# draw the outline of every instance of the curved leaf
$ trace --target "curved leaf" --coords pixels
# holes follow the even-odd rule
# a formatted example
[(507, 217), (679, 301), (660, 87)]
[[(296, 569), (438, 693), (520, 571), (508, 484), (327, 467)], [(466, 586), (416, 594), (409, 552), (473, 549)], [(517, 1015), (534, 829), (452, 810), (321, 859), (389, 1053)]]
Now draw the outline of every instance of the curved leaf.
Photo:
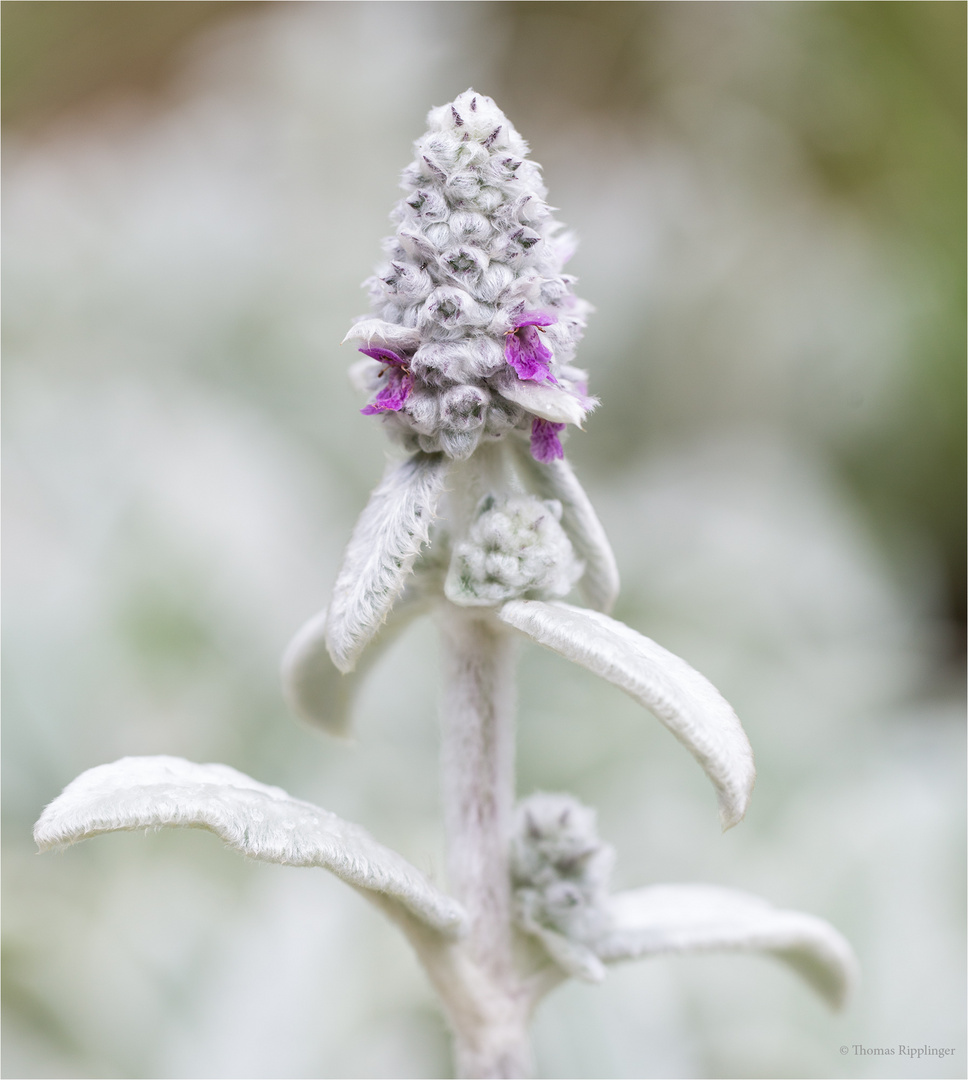
[(326, 643), (334, 663), (343, 673), (352, 670), (360, 654), (386, 618), (393, 604), (404, 588), (422, 546), (426, 544), (450, 463), (443, 455), (418, 453), (389, 470), (372, 494), (355, 527), (338, 575), (325, 626)]
[(437, 889), (400, 855), (376, 842), (364, 829), (312, 804), (293, 799), (283, 789), (264, 785), (221, 763), (198, 765), (177, 757), (129, 757), (81, 773), (44, 811), (34, 829), (34, 838), (41, 850), (73, 843), (106, 832), (173, 826), (203, 828), (213, 832), (241, 854), (263, 861), (287, 865), (324, 867), (349, 884), (379, 899), (391, 899), (426, 925), (450, 937), (460, 936), (466, 928), (466, 916), (460, 904)]
[(794, 968), (834, 1007), (840, 1007), (857, 979), (857, 961), (847, 940), (826, 921), (808, 914), (777, 909), (758, 897), (730, 889), (701, 885), (661, 885), (618, 894), (609, 900), (613, 929), (596, 944), (595, 951), (605, 963), (629, 960), (658, 954), (718, 950), (753, 950), (771, 953)]
[(649, 639), (604, 614), (559, 603), (517, 600), (505, 603), (498, 613), (500, 619), (543, 645), (617, 685), (655, 715), (696, 758), (717, 790), (721, 821), (724, 829), (736, 824), (745, 814), (756, 775), (751, 747), (736, 714), (712, 684), (687, 663)]
[(558, 500), (562, 507), (561, 524), (572, 543), (579, 558), (585, 562), (586, 569), (578, 584), (579, 591), (591, 608), (607, 613), (611, 611), (619, 591), (619, 576), (616, 561), (604, 530), (586, 493), (566, 460), (556, 460), (549, 463), (538, 462), (531, 455), (526, 444), (518, 440), (512, 440), (519, 468), (532, 490), (542, 498)]
[(386, 622), (365, 651), (353, 671), (344, 674), (333, 663), (326, 646), (326, 608), (314, 616), (295, 635), (283, 655), (281, 669), (284, 695), (288, 705), (297, 716), (335, 737), (349, 737), (352, 719), (351, 706), (362, 680), (383, 653), (413, 619), (430, 607), (430, 601), (422, 592), (408, 588), (390, 611)]

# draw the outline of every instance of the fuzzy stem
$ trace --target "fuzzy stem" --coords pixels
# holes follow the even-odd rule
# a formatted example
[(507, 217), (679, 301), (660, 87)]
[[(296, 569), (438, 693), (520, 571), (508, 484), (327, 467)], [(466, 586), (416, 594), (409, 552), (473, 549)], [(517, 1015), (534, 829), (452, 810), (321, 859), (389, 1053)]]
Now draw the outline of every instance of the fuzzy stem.
[(490, 614), (447, 605), (441, 615), (444, 649), (444, 690), (442, 704), (442, 791), (451, 888), (470, 914), (471, 930), (461, 947), (460, 994), (452, 984), (443, 1000), (454, 1031), (459, 1073), (465, 1078), (524, 1077), (531, 1075), (531, 1056), (527, 1033), (530, 1000), (514, 965), (508, 847), (514, 796), (514, 719), (513, 644), (503, 627)]

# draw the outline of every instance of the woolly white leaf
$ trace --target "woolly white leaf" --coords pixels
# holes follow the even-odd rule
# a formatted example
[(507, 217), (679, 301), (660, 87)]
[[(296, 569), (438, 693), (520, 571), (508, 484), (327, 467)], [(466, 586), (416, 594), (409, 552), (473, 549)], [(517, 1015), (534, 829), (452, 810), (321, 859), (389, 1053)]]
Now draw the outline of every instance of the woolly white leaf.
[(572, 543), (578, 556), (585, 564), (585, 571), (577, 586), (591, 608), (609, 613), (619, 592), (619, 577), (617, 565), (606, 534), (587, 495), (567, 461), (562, 459), (545, 464), (535, 460), (524, 443), (512, 439), (520, 470), (529, 484), (541, 497), (557, 500), (562, 506), (561, 524)]
[(736, 714), (711, 683), (679, 657), (606, 615), (560, 603), (517, 600), (507, 602), (498, 613), (500, 618), (534, 640), (617, 685), (654, 714), (698, 760), (717, 790), (721, 821), (724, 829), (736, 824), (745, 814), (755, 778), (752, 750)]
[(323, 867), (358, 889), (385, 901), (389, 898), (426, 925), (453, 938), (465, 930), (466, 916), (460, 904), (435, 888), (417, 869), (395, 852), (377, 843), (364, 829), (312, 804), (293, 799), (282, 789), (265, 785), (221, 763), (198, 765), (177, 757), (129, 757), (81, 773), (44, 811), (35, 828), (33, 837), (41, 849), (65, 845), (107, 832), (173, 826), (209, 829), (241, 854), (263, 861), (288, 865)]
[(572, 424), (580, 427), (585, 419), (586, 411), (576, 396), (559, 387), (549, 384), (542, 384), (520, 379), (512, 375), (500, 381), (499, 391), (502, 396), (515, 403), (534, 415), (551, 422)]
[(348, 332), (342, 342), (359, 341), (366, 347), (375, 346), (382, 346), (396, 350), (413, 350), (421, 343), (421, 337), (416, 330), (378, 319), (365, 319), (356, 323)]
[(717, 950), (756, 950), (771, 953), (795, 968), (833, 1007), (840, 1007), (857, 978), (857, 962), (852, 950), (843, 936), (824, 920), (808, 914), (777, 909), (758, 897), (730, 889), (701, 885), (660, 885), (617, 894), (608, 901), (613, 924), (611, 932), (597, 942), (595, 952), (606, 962), (629, 960), (657, 954)]
[(281, 666), (284, 695), (289, 706), (300, 718), (336, 737), (347, 737), (351, 726), (351, 705), (362, 679), (386, 649), (414, 618), (429, 608), (429, 599), (421, 592), (407, 589), (391, 610), (384, 626), (371, 643), (352, 672), (344, 674), (334, 664), (327, 649), (325, 634), (327, 611), (323, 610), (311, 619), (297, 632), (284, 653)]
[(336, 581), (325, 628), (326, 643), (334, 663), (343, 673), (352, 670), (361, 652), (386, 618), (393, 604), (404, 588), (421, 548), (428, 540), (430, 527), (445, 483), (449, 462), (444, 456), (419, 453), (389, 470), (371, 496), (355, 527)]

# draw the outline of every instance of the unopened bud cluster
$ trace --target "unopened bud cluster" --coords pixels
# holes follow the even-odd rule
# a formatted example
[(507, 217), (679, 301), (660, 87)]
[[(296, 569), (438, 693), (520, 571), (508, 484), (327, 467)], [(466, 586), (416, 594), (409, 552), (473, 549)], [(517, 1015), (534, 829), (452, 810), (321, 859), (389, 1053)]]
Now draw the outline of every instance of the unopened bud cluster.
[(551, 599), (565, 596), (583, 573), (584, 565), (575, 555), (573, 546), (559, 523), (562, 513), (561, 504), (554, 500), (544, 500), (528, 495), (496, 497), (490, 494), (481, 501), (466, 538), (455, 547), (445, 584), (445, 594), (452, 602), (464, 606), (498, 605), (513, 598)]
[(539, 924), (554, 930), (575, 942), (592, 941), (600, 935), (606, 923), (606, 901), (615, 852), (598, 838), (594, 811), (569, 795), (539, 793), (522, 801), (518, 806), (511, 848), (511, 872), (518, 908)]

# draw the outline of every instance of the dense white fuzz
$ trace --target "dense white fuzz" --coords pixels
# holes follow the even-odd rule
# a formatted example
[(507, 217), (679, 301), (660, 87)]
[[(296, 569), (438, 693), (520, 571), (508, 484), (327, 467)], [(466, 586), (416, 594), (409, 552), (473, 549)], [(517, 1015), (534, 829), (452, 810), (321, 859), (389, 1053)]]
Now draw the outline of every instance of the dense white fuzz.
[(441, 789), (448, 854), (447, 861), (450, 886), (468, 913), (470, 932), (461, 946), (461, 978), (441, 983), (439, 970), (431, 966), (455, 1032), (459, 1075), (465, 1077), (524, 1077), (532, 1075), (527, 1030), (531, 999), (517, 964), (512, 922), (512, 892), (508, 861), (508, 841), (513, 815), (514, 781), (514, 637), (489, 613), (443, 603), (438, 610), (443, 641)]
[(698, 760), (716, 789), (723, 829), (736, 824), (744, 816), (756, 776), (750, 744), (734, 711), (710, 682), (684, 661), (646, 637), (603, 614), (558, 603), (518, 600), (506, 603), (499, 611), (500, 618), (532, 639), (615, 684), (652, 712)]
[(835, 1007), (840, 1007), (857, 979), (857, 961), (849, 944), (828, 922), (808, 914), (777, 909), (755, 896), (731, 889), (702, 885), (659, 885), (617, 894), (608, 902), (612, 928), (597, 944), (596, 953), (606, 962), (629, 960), (658, 954), (718, 950), (753, 950), (771, 953), (792, 966)]
[(452, 887), (471, 915), (482, 962), (499, 969), (500, 978), (507, 978), (510, 966), (510, 888), (507, 845), (513, 811), (514, 758), (514, 640), (491, 615), (443, 604), (438, 612), (442, 634), (448, 644), (443, 657), (444, 691), (441, 704), (442, 750), (442, 789), (446, 827), (449, 840), (448, 869)]
[(293, 799), (282, 789), (265, 785), (223, 764), (194, 764), (178, 757), (128, 757), (86, 771), (65, 788), (64, 792), (47, 807), (35, 827), (34, 837), (41, 849), (69, 844), (107, 832), (175, 826), (209, 829), (241, 854), (263, 861), (294, 866), (325, 868), (356, 888), (392, 900), (431, 929), (455, 938), (466, 930), (466, 917), (459, 903), (437, 890), (421, 873), (398, 854), (376, 842), (364, 829), (312, 804)]
[(466, 537), (455, 546), (444, 588), (445, 594), (453, 603), (464, 606), (494, 606), (512, 598), (557, 598), (568, 594), (584, 567), (576, 558), (571, 544), (560, 525), (561, 507), (559, 503), (524, 495), (497, 497), (489, 495), (482, 500)]
[[(471, 455), (481, 440), (503, 438), (512, 430), (527, 439), (534, 418), (580, 425), (589, 406), (582, 375), (570, 366), (590, 307), (573, 295), (574, 278), (562, 271), (576, 244), (551, 214), (538, 166), (527, 160), (528, 146), (492, 100), (469, 89), (453, 102), (430, 111), (427, 133), (414, 144), (415, 159), (402, 176), (403, 197), (391, 215), (396, 232), (383, 243), (386, 261), (367, 282), (373, 313), (360, 319), (347, 336), (367, 349), (391, 349), (406, 366), (407, 391), (380, 410), (386, 429), (410, 451), (439, 452), (459, 460)], [(474, 390), (474, 424), (454, 424), (445, 402), (430, 405), (425, 398), (442, 396), (455, 388)], [(382, 356), (358, 370), (356, 381), (372, 396), (384, 390)]]
[(334, 663), (343, 673), (352, 670), (360, 653), (385, 620), (394, 602), (403, 590), (422, 546), (426, 544), (446, 478), (447, 461), (439, 455), (416, 454), (405, 462), (391, 467), (372, 495), (357, 523), (343, 559), (334, 589), (325, 627), (326, 642)]
[(561, 459), (546, 464), (536, 461), (524, 447), (514, 443), (517, 464), (528, 486), (543, 498), (556, 500), (562, 507), (561, 524), (571, 541), (576, 553), (585, 562), (585, 571), (578, 584), (579, 591), (590, 607), (608, 614), (617, 599), (619, 588), (618, 568), (608, 539), (591, 503), (567, 460)]

